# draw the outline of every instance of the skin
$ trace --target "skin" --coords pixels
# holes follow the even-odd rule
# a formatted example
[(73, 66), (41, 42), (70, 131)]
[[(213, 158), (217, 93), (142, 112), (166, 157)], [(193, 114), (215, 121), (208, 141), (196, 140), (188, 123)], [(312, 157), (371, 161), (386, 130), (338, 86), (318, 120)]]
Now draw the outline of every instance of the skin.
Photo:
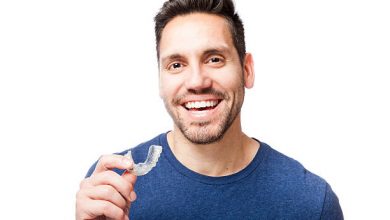
[[(210, 176), (224, 176), (238, 172), (247, 166), (253, 159), (259, 148), (259, 143), (250, 138), (242, 132), (240, 112), (244, 99), (244, 89), (253, 87), (254, 79), (253, 62), (251, 54), (247, 54), (242, 65), (234, 47), (227, 22), (219, 16), (200, 13), (194, 13), (188, 15), (178, 16), (171, 20), (163, 30), (160, 46), (160, 57), (159, 61), (160, 71), (160, 95), (174, 122), (173, 130), (167, 134), (169, 146), (177, 159), (188, 168), (198, 173)], [(129, 169), (134, 165), (127, 158), (117, 155), (107, 155), (101, 157), (93, 174), (81, 182), (76, 198), (76, 219), (111, 219), (122, 220), (127, 219), (131, 203), (137, 198), (133, 189), (137, 177), (127, 172), (120, 176), (114, 173), (112, 168)], [(219, 103), (215, 108), (203, 111), (191, 111), (182, 106), (190, 101), (215, 101)]]
[(113, 168), (126, 169), (131, 169), (133, 166), (132, 162), (127, 158), (119, 155), (105, 155), (100, 158), (98, 163), (94, 172), (90, 177), (83, 180), (80, 184), (80, 188), (76, 196), (76, 220), (93, 219), (103, 220), (102, 219), (128, 220), (128, 214), (131, 203), (136, 200), (136, 195), (133, 189), (136, 181), (136, 176), (127, 172), (125, 172), (121, 177), (112, 171)]
[[(164, 102), (166, 107), (174, 122), (174, 128), (168, 135), (168, 142), (174, 154), (179, 161), (188, 168), (198, 173), (210, 176), (219, 176), (228, 175), (240, 171), (252, 161), (259, 147), (258, 143), (243, 133), (241, 127), (240, 110), (244, 100), (244, 89), (253, 87), (254, 79), (253, 61), (251, 54), (246, 54), (243, 66), (241, 65), (237, 51), (233, 44), (227, 21), (220, 16), (201, 13), (194, 13), (176, 17), (169, 22), (163, 30), (160, 45), (160, 57), (159, 61), (160, 71), (160, 95)], [(213, 109), (204, 111), (191, 111), (184, 107), (187, 102), (202, 101), (211, 101), (220, 103)]]

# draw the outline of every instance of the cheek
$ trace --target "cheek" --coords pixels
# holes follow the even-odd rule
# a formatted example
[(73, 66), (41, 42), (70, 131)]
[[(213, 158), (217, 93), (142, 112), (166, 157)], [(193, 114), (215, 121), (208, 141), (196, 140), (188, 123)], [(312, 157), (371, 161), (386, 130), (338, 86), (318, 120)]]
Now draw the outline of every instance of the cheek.
[(161, 98), (165, 99), (177, 95), (178, 91), (180, 90), (181, 84), (180, 80), (176, 77), (161, 76), (160, 78), (159, 85), (159, 93)]
[(214, 80), (214, 82), (216, 82), (226, 90), (234, 90), (238, 88), (243, 86), (243, 79), (239, 72), (228, 72), (230, 73), (215, 75)]

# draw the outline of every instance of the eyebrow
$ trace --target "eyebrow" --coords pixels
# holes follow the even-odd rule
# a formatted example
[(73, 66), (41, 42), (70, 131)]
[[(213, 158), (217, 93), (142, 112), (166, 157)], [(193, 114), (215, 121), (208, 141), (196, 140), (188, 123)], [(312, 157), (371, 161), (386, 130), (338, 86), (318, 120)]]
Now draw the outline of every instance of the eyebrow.
[(177, 53), (175, 53), (170, 55), (169, 55), (162, 58), (161, 61), (162, 64), (166, 62), (168, 60), (172, 60), (183, 59), (183, 56)]
[(203, 56), (206, 56), (212, 54), (228, 54), (229, 52), (229, 48), (225, 47), (215, 47), (217, 48), (212, 48), (207, 50), (203, 52)]

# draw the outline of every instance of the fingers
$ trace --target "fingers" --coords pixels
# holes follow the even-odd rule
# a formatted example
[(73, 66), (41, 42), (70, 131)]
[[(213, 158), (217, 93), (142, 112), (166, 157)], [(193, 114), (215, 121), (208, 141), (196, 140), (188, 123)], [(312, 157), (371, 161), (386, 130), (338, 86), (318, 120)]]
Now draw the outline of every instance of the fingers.
[(113, 204), (122, 209), (126, 209), (128, 205), (130, 198), (126, 199), (117, 191), (112, 186), (108, 185), (100, 185), (95, 187), (89, 188), (85, 190), (85, 195), (91, 199), (94, 200), (104, 200), (108, 201)]
[(88, 183), (83, 185), (84, 187), (79, 190), (77, 194), (76, 201), (76, 220), (93, 219), (104, 216), (110, 219), (114, 219), (118, 220), (127, 219), (129, 211), (130, 205), (130, 201), (126, 200), (123, 196), (110, 185), (100, 185), (91, 187), (87, 187)]
[(103, 155), (99, 160), (96, 166), (94, 173), (97, 173), (109, 170), (116, 168), (121, 169), (131, 169), (133, 166), (133, 162), (128, 158), (121, 155)]
[(105, 216), (105, 219), (112, 219), (119, 220), (128, 219), (129, 208), (131, 204), (136, 198), (134, 187), (137, 177), (129, 172), (125, 172), (122, 176), (111, 170), (117, 168), (126, 170), (132, 168), (133, 162), (124, 156), (116, 155), (105, 155), (107, 156), (102, 156), (97, 164), (94, 172), (90, 177), (83, 180), (80, 185), (80, 189), (77, 194), (76, 203), (76, 220), (87, 219), (94, 219)]
[(130, 194), (134, 189), (133, 185), (135, 184), (136, 176), (134, 179), (134, 175), (130, 174), (120, 176), (116, 173), (112, 171), (104, 171), (106, 172), (98, 173), (94, 174), (93, 176), (82, 181), (81, 185), (83, 185), (81, 187), (85, 186), (86, 188), (91, 187), (102, 185), (108, 185), (112, 186), (115, 190), (119, 192), (123, 197), (129, 201), (131, 201)]
[[(112, 203), (109, 202), (104, 200), (92, 200), (86, 197), (81, 199), (77, 199), (80, 203), (84, 203), (81, 205), (77, 205), (76, 208), (76, 219), (80, 220), (83, 219), (94, 219), (100, 216), (104, 216), (111, 219), (117, 219), (119, 220), (126, 219), (127, 213), (122, 209)], [(80, 208), (82, 208), (82, 211), (79, 211)]]

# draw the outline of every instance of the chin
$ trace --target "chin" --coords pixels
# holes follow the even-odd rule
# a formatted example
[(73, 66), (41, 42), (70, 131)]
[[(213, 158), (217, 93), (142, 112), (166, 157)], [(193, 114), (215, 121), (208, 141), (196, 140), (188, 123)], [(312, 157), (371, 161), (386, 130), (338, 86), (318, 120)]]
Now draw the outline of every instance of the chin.
[(203, 145), (215, 143), (221, 140), (223, 137), (226, 131), (226, 129), (222, 129), (221, 127), (215, 128), (211, 128), (207, 125), (203, 125), (203, 126), (195, 128), (184, 129), (180, 129), (183, 134), (191, 143)]

